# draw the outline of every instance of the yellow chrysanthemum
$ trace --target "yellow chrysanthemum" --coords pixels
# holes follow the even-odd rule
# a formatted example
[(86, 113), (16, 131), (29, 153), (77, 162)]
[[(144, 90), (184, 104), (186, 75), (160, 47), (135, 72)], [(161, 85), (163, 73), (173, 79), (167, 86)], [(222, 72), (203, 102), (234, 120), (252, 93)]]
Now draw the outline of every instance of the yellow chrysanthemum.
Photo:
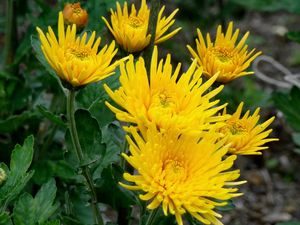
[(241, 195), (240, 193), (236, 193), (237, 188), (231, 187), (245, 182), (234, 182), (239, 176), (239, 170), (228, 171), (232, 166), (236, 156), (234, 155), (224, 158), (228, 149), (223, 140), (217, 142), (218, 136), (212, 133), (206, 135), (199, 141), (199, 137), (193, 137), (189, 135), (181, 135), (171, 132), (162, 133), (152, 127), (147, 130), (147, 134), (145, 140), (137, 133), (135, 129), (130, 130), (134, 140), (127, 136), (131, 155), (127, 155), (123, 153), (123, 157), (136, 169), (137, 173), (133, 175), (124, 172), (124, 179), (133, 183), (132, 186), (127, 184), (121, 183), (122, 186), (130, 190), (141, 190), (143, 193), (138, 196), (143, 200), (149, 201), (147, 208), (153, 210), (161, 205), (165, 215), (171, 214), (175, 215), (178, 224), (182, 225), (182, 215), (187, 212), (204, 224), (213, 224), (218, 225), (223, 224), (217, 219), (222, 216), (214, 211), (216, 206), (225, 206), (228, 199)]
[(84, 85), (101, 80), (113, 74), (116, 66), (117, 66), (117, 62), (113, 63), (111, 62), (117, 51), (115, 48), (115, 44), (113, 41), (109, 46), (104, 46), (99, 53), (98, 49), (100, 42), (100, 37), (95, 41), (96, 35), (94, 31), (87, 42), (87, 33), (84, 33), (82, 37), (76, 37), (76, 25), (68, 26), (65, 32), (64, 21), (62, 12), (59, 13), (58, 30), (58, 41), (51, 27), (48, 27), (48, 33), (44, 34), (40, 28), (37, 29), (41, 43), (41, 48), (47, 61), (62, 80), (66, 81), (75, 87)]
[(196, 42), (197, 53), (189, 46), (187, 46), (192, 56), (198, 60), (199, 65), (203, 66), (205, 76), (210, 77), (219, 72), (220, 74), (218, 78), (218, 82), (226, 83), (232, 80), (245, 75), (253, 74), (253, 72), (247, 72), (246, 70), (250, 65), (250, 64), (261, 52), (254, 53), (255, 49), (248, 52), (248, 47), (245, 43), (249, 35), (248, 31), (236, 45), (236, 43), (239, 33), (239, 28), (233, 34), (233, 22), (230, 22), (227, 30), (226, 34), (222, 33), (222, 28), (219, 24), (217, 31), (216, 38), (214, 43), (212, 42), (209, 34), (207, 34), (206, 39), (206, 43), (200, 30), (197, 28), (198, 38)]
[(249, 109), (241, 118), (241, 114), (243, 106), (243, 101), (238, 107), (235, 113), (226, 121), (226, 125), (220, 129), (220, 131), (226, 139), (228, 144), (231, 144), (229, 151), (231, 154), (252, 155), (260, 155), (261, 153), (260, 151), (269, 148), (263, 145), (269, 142), (279, 140), (276, 138), (267, 138), (273, 129), (265, 130), (273, 121), (276, 117), (273, 117), (261, 124), (257, 124), (260, 118), (259, 113), (260, 109), (258, 107), (251, 116)]
[(172, 71), (171, 58), (169, 54), (164, 62), (162, 59), (158, 64), (158, 56), (157, 47), (155, 47), (153, 52), (150, 71), (149, 82), (143, 58), (141, 56), (135, 64), (132, 54), (129, 57), (129, 61), (120, 63), (120, 69), (121, 73), (120, 78), (121, 87), (117, 90), (113, 91), (106, 85), (103, 86), (109, 95), (123, 110), (118, 109), (106, 102), (109, 108), (115, 113), (117, 118), (122, 121), (137, 124), (143, 133), (151, 123), (155, 123), (158, 128), (163, 130), (171, 128), (183, 131), (192, 130), (200, 132), (205, 129), (209, 129), (210, 123), (226, 119), (215, 114), (226, 105), (216, 106), (219, 100), (209, 101), (222, 90), (223, 85), (207, 93), (207, 91), (216, 79), (218, 75), (214, 76), (205, 83), (203, 83), (201, 78), (202, 72), (201, 68), (197, 68), (197, 64), (196, 59), (192, 64), (187, 71), (180, 76), (179, 73), (181, 65), (179, 63), (174, 72)]
[[(117, 11), (115, 13), (111, 8), (111, 25), (103, 16), (102, 18), (117, 42), (124, 50), (130, 53), (137, 52), (142, 50), (149, 45), (151, 36), (148, 32), (148, 25), (149, 21), (150, 11), (146, 3), (146, 0), (141, 0), (141, 6), (138, 12), (137, 12), (134, 4), (131, 5), (131, 10), (130, 15), (128, 11), (127, 2), (124, 3), (123, 10), (118, 2), (116, 3), (117, 7)], [(170, 16), (166, 17), (162, 17), (165, 7), (164, 5), (160, 10), (158, 17), (155, 38), (155, 44), (158, 44), (174, 36), (181, 28), (178, 28), (168, 34), (164, 35), (167, 30), (173, 25), (175, 21), (173, 18), (179, 9), (176, 9)]]

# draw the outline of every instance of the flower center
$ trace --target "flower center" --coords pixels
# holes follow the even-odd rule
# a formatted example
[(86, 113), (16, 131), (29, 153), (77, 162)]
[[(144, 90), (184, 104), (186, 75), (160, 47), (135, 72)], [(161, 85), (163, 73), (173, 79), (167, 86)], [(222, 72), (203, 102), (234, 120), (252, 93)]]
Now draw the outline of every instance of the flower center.
[(71, 56), (76, 58), (82, 61), (85, 60), (89, 59), (89, 58), (91, 55), (91, 50), (89, 48), (76, 46), (77, 47), (70, 47), (72, 48), (68, 49), (68, 52)]
[(170, 93), (166, 90), (162, 90), (152, 95), (150, 105), (149, 104), (148, 112), (149, 120), (154, 121), (157, 123), (158, 127), (163, 126), (164, 123), (169, 121), (173, 116), (177, 115), (177, 109), (178, 103), (177, 105), (176, 100), (174, 97), (174, 93)]
[(136, 29), (137, 28), (139, 28), (143, 26), (144, 24), (144, 22), (141, 18), (133, 16), (130, 16), (129, 19), (129, 21), (127, 22), (129, 26)]
[(222, 62), (227, 62), (231, 60), (234, 55), (230, 49), (223, 47), (214, 47), (213, 50), (213, 54)]
[(172, 103), (174, 103), (170, 100), (172, 99), (166, 95), (167, 94), (162, 93), (160, 95), (159, 93), (159, 98), (161, 106), (163, 107), (167, 107)]
[(166, 179), (172, 182), (172, 181), (175, 182), (184, 177), (185, 177), (185, 169), (181, 162), (180, 162), (177, 160), (172, 159), (168, 159), (164, 164), (163, 169), (164, 170), (166, 175)]
[(171, 94), (167, 93), (164, 89), (164, 91), (161, 91), (153, 96), (152, 98), (152, 102), (150, 108), (158, 113), (162, 115), (171, 114), (173, 114), (174, 113), (176, 109), (176, 105), (173, 99)]
[(234, 135), (238, 135), (244, 132), (246, 132), (247, 129), (245, 127), (243, 123), (239, 121), (234, 121), (236, 122), (229, 123), (228, 128), (231, 134)]

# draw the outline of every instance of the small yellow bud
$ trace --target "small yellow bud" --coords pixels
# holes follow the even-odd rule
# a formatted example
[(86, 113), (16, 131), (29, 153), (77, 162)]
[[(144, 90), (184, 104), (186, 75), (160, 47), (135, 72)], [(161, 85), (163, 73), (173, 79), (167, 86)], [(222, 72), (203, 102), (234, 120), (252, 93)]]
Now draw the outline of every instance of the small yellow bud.
[(5, 179), (6, 181), (7, 176), (5, 171), (1, 168), (0, 169), (0, 186), (3, 182), (4, 184)]
[(81, 28), (85, 27), (88, 21), (88, 14), (86, 10), (81, 8), (80, 3), (78, 2), (76, 3), (67, 3), (64, 8), (63, 10), (63, 14), (64, 20), (67, 25), (72, 24), (76, 24), (77, 28)]

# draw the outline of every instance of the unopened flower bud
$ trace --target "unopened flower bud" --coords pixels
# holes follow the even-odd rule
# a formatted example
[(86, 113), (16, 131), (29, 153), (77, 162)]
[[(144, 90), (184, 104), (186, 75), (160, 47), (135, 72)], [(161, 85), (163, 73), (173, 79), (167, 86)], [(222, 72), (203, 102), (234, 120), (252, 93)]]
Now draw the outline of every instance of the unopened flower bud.
[(1, 186), (3, 182), (4, 184), (5, 179), (6, 181), (7, 176), (5, 171), (1, 168), (0, 169), (0, 184)]
[(64, 8), (63, 11), (63, 15), (65, 22), (67, 25), (72, 24), (76, 24), (77, 28), (81, 28), (85, 27), (88, 21), (88, 14), (86, 10), (82, 9), (79, 2), (75, 3), (67, 3)]

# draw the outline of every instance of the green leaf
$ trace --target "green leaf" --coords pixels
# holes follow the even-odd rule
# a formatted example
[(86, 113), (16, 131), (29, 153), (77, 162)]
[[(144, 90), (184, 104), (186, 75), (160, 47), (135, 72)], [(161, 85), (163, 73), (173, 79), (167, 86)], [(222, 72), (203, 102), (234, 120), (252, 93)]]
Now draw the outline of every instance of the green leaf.
[(64, 160), (40, 160), (34, 164), (34, 170), (36, 171), (33, 177), (34, 182), (38, 184), (42, 184), (46, 182), (51, 178), (55, 176), (55, 177), (59, 177), (63, 179), (71, 179), (75, 178), (76, 174), (71, 166)]
[(276, 107), (283, 112), (286, 117), (287, 120), (291, 127), (296, 131), (300, 131), (300, 113), (299, 115), (300, 109), (300, 89), (296, 87), (293, 87), (290, 91), (289, 93), (283, 93), (279, 92), (273, 93), (273, 100)]
[[(106, 146), (102, 142), (102, 134), (96, 119), (92, 117), (89, 111), (80, 109), (75, 112), (75, 117), (77, 130), (80, 143), (82, 148), (84, 161), (83, 164), (87, 165), (95, 163), (100, 161), (103, 157), (105, 153)], [(72, 142), (70, 136), (69, 129), (66, 134), (66, 138), (67, 148), (69, 152), (73, 154), (73, 163), (77, 161), (77, 158), (74, 159), (74, 151)]]
[(82, 223), (76, 219), (75, 219), (72, 217), (67, 216), (63, 216), (62, 219), (63, 224), (66, 225), (82, 225)]
[(54, 220), (50, 221), (47, 221), (43, 223), (39, 224), (42, 225), (59, 225), (62, 223), (58, 220)]
[(106, 83), (110, 88), (115, 89), (120, 86), (119, 81), (119, 74), (120, 74), (119, 70), (116, 70), (116, 74), (113, 75), (107, 78), (103, 81), (93, 84), (89, 85), (85, 88), (81, 89), (76, 98), (78, 104), (78, 108), (87, 109), (89, 110), (92, 115), (98, 122), (100, 126), (101, 127), (102, 127), (114, 121), (115, 119), (115, 115), (108, 108), (105, 104), (105, 101), (109, 101), (111, 99), (110, 98), (106, 92), (103, 87), (103, 83)]
[(3, 70), (4, 71), (0, 71), (0, 78), (3, 78), (9, 80), (18, 80), (18, 78), (12, 74), (7, 72)]
[(292, 136), (293, 141), (296, 145), (300, 146), (300, 133), (293, 133)]
[[(102, 196), (101, 201), (112, 206), (112, 207), (116, 209), (121, 208), (127, 208), (131, 205), (132, 205), (138, 201), (134, 193), (134, 192), (128, 190), (121, 187), (119, 183), (122, 179), (123, 173), (123, 169), (119, 166), (114, 164), (109, 167), (104, 169), (101, 175), (101, 179), (99, 179), (97, 185), (99, 188)], [(115, 193), (112, 196), (111, 193)]]
[(24, 56), (30, 53), (31, 51), (30, 40), (30, 36), (32, 32), (30, 32), (33, 30), (31, 30), (27, 32), (26, 31), (25, 37), (22, 38), (22, 42), (19, 44), (17, 49), (16, 52), (14, 60), (13, 65), (18, 65)]
[(286, 34), (289, 39), (295, 42), (300, 43), (300, 31), (296, 31), (296, 33), (294, 30), (293, 32), (289, 32)]
[(37, 223), (43, 223), (56, 211), (60, 204), (54, 202), (57, 190), (54, 179), (52, 179), (42, 186), (34, 198), (28, 193), (24, 193), (15, 204), (13, 215), (14, 225), (34, 225)]
[(65, 94), (66, 96), (67, 91), (62, 84), (61, 80), (60, 79), (57, 75), (56, 73), (51, 67), (45, 58), (43, 53), (41, 49), (41, 43), (37, 36), (33, 35), (31, 37), (31, 44), (34, 50), (35, 50), (36, 56), (37, 58), (46, 69), (49, 73), (50, 75), (54, 77), (54, 78), (58, 83), (61, 88), (61, 89)]
[(103, 169), (114, 163), (118, 163), (120, 160), (120, 154), (124, 147), (125, 135), (125, 133), (121, 127), (119, 123), (120, 122), (115, 121), (115, 122), (109, 124), (102, 128), (103, 140), (102, 138), (103, 141), (106, 145), (106, 152), (102, 160), (100, 165), (97, 168), (94, 173), (94, 178), (100, 178)]
[(68, 208), (68, 215), (64, 216), (63, 217), (63, 224), (70, 225), (80, 225), (84, 224), (86, 225), (90, 225), (94, 224), (93, 213), (91, 209), (91, 205), (88, 203), (90, 199), (90, 194), (87, 190), (86, 186), (84, 186), (79, 184), (75, 187), (77, 188), (68, 189), (68, 192), (66, 192), (66, 204)]
[(5, 204), (7, 205), (8, 203), (18, 196), (18, 195), (27, 183), (32, 176), (34, 171), (29, 171), (27, 174), (27, 171), (32, 161), (33, 155), (33, 148), (34, 140), (33, 136), (29, 136), (29, 137), (25, 139), (23, 146), (16, 145), (11, 155), (10, 170), (7, 175), (7, 180), (4, 184), (0, 189), (0, 205)]
[(4, 212), (0, 214), (0, 225), (13, 225), (13, 224), (9, 215), (7, 212)]
[(26, 111), (19, 115), (13, 115), (9, 117), (4, 120), (0, 120), (0, 133), (7, 133), (11, 132), (15, 130), (19, 127), (24, 124), (25, 121), (36, 118), (36, 114), (34, 112)]
[(59, 205), (58, 203), (54, 203), (54, 202), (56, 195), (57, 190), (56, 186), (55, 181), (56, 180), (52, 179), (50, 181), (43, 185), (39, 191), (36, 195), (34, 200), (36, 205), (36, 214), (37, 222), (41, 223), (45, 221), (55, 212)]
[(13, 175), (15, 179), (16, 180), (24, 174), (28, 169), (31, 163), (33, 156), (33, 148), (34, 140), (33, 136), (29, 136), (24, 142), (23, 146), (21, 146), (17, 144), (14, 149), (11, 156), (11, 160), (10, 165), (11, 175)]
[(47, 110), (44, 106), (40, 105), (38, 105), (37, 108), (41, 114), (47, 118), (52, 122), (66, 129), (67, 127), (67, 125), (63, 122), (59, 116), (55, 115), (51, 112)]
[(278, 223), (275, 225), (300, 225), (300, 221), (292, 221), (288, 222), (284, 222)]
[[(100, 19), (99, 15), (103, 15), (103, 16), (107, 15), (111, 7), (115, 8), (116, 2), (115, 0), (105, 0), (101, 1), (95, 0), (88, 0), (85, 7), (89, 13), (89, 22), (87, 25), (86, 29), (91, 30), (99, 30), (99, 23), (100, 25), (100, 29), (106, 28), (105, 27), (104, 22)], [(119, 0), (120, 4), (121, 4), (125, 1), (123, 0)]]
[(15, 225), (35, 225), (36, 221), (37, 222), (35, 219), (35, 207), (33, 204), (34, 200), (30, 194), (26, 193), (24, 193), (16, 204), (14, 208), (13, 215), (13, 220)]

